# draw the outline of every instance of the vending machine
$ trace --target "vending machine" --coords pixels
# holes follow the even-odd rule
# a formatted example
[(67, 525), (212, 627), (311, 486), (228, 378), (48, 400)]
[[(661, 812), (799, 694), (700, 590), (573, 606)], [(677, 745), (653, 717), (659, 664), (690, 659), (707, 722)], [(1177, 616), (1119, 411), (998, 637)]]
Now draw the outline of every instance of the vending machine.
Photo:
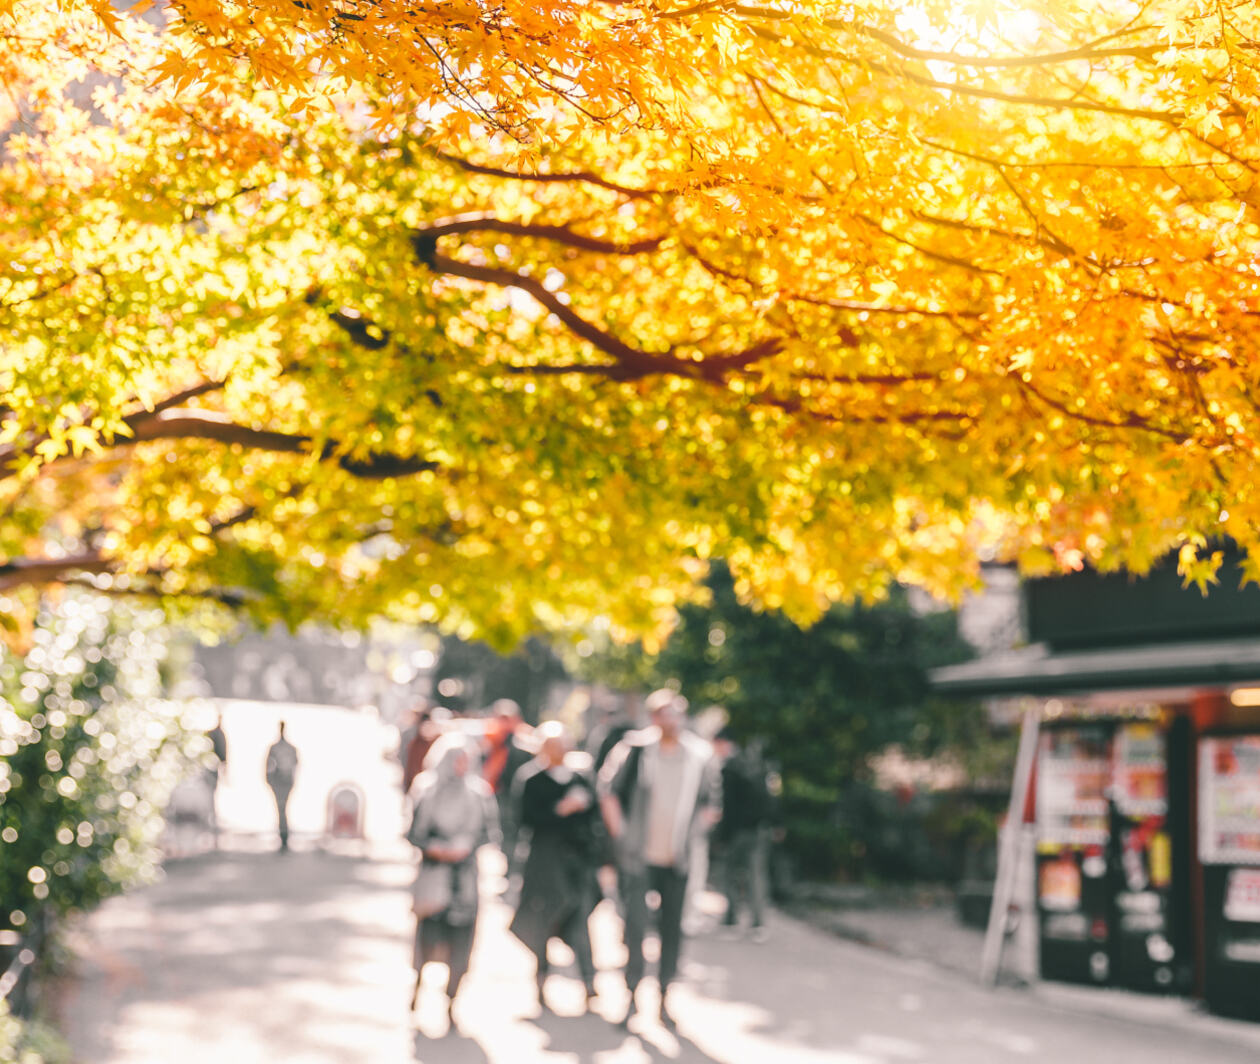
[(1177, 989), (1177, 973), (1187, 967), (1189, 950), (1176, 931), (1174, 918), (1173, 847), (1168, 821), (1167, 753), (1165, 732), (1152, 722), (1127, 722), (1117, 726), (1113, 746), (1113, 772), (1109, 801), (1111, 866), (1114, 870), (1114, 910), (1110, 938), (1113, 984), (1137, 990), (1166, 991)]
[(1109, 724), (1092, 722), (1046, 726), (1041, 734), (1036, 781), (1037, 840), (1036, 875), (1041, 974), (1044, 978), (1075, 982), (1104, 983), (1109, 979), (1107, 859), (1109, 828), (1106, 792), (1109, 784), (1112, 749), (1112, 729)]
[(1218, 1014), (1260, 1021), (1260, 734), (1217, 734), (1199, 738), (1199, 854), (1203, 869), (1204, 901), (1204, 998), (1210, 1010)]
[(1037, 770), (1037, 901), (1040, 937), (1040, 969), (1044, 978), (1153, 991), (1175, 989), (1180, 948), (1170, 917), (1173, 907), (1172, 845), (1167, 826), (1167, 756), (1164, 732), (1155, 721), (1109, 719), (1049, 724), (1043, 730)]

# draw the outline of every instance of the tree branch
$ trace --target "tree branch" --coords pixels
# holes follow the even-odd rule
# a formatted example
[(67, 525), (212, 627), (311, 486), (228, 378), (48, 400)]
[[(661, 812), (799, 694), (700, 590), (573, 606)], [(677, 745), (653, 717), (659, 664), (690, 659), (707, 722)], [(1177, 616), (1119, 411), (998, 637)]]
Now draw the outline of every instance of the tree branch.
[(417, 255), (435, 272), (506, 288), (516, 288), (528, 294), (545, 309), (556, 316), (571, 332), (614, 359), (617, 365), (608, 375), (616, 379), (629, 380), (668, 371), (681, 372), (686, 364), (668, 355), (651, 353), (632, 347), (603, 329), (581, 317), (536, 279), (508, 269), (464, 263), (440, 254), (429, 244), (426, 236), (423, 241), (417, 239)]
[[(830, 309), (860, 313), (901, 316), (913, 315), (953, 319), (957, 317), (976, 318), (980, 316), (976, 311), (965, 311), (931, 309), (912, 305), (882, 305), (853, 300), (835, 299), (812, 296), (791, 290), (775, 289), (782, 299)], [(715, 263), (692, 244), (680, 239), (680, 246), (700, 264), (712, 276), (747, 284), (755, 290), (765, 291), (767, 286), (751, 277)]]
[(907, 247), (927, 257), (948, 265), (960, 268), (969, 272), (1001, 278), (1006, 277), (1002, 272), (980, 266), (968, 260), (924, 247), (904, 237), (889, 230), (872, 218), (861, 214), (855, 214), (854, 217), (873, 228), (895, 242)]
[[(904, 80), (945, 93), (988, 99), (1020, 107), (1034, 107), (1055, 110), (1078, 110), (1150, 121), (1181, 129), (1186, 117), (1184, 112), (1132, 108), (1070, 96), (1052, 97), (1006, 93), (981, 87), (940, 80), (908, 70), (899, 70), (885, 64), (869, 61), (793, 40), (792, 44), (810, 54), (894, 79)], [(849, 108), (827, 103), (807, 101), (793, 96), (768, 82), (762, 81), (777, 94), (802, 106), (826, 113), (848, 113)], [(785, 44), (784, 36), (763, 29), (753, 33), (778, 44)], [(1224, 154), (1224, 149), (1216, 148)]]
[[(120, 445), (164, 439), (203, 439), (281, 453), (309, 453), (313, 440), (311, 436), (257, 429), (237, 424), (206, 412), (196, 411), (165, 411), (159, 414), (134, 415), (126, 420), (133, 433), (132, 438), (118, 441)], [(348, 474), (367, 479), (397, 477), (440, 468), (439, 463), (422, 457), (379, 454), (361, 460), (339, 452), (340, 445), (329, 441), (318, 453), (320, 461), (335, 460)]]
[(918, 48), (908, 44), (891, 34), (869, 25), (857, 27), (861, 34), (878, 41), (905, 58), (939, 62), (974, 68), (1017, 68), (1056, 65), (1072, 61), (1114, 58), (1137, 59), (1151, 59), (1166, 51), (1174, 51), (1186, 47), (1184, 42), (1153, 45), (1136, 45), (1125, 47), (1102, 47), (1103, 43), (1158, 27), (1130, 27), (1076, 48), (1027, 56), (981, 56)]
[(665, 235), (624, 242), (603, 240), (578, 233), (567, 226), (517, 222), (484, 215), (470, 215), (438, 221), (413, 231), (413, 239), (436, 239), (446, 235), (485, 231), (545, 240), (582, 250), (600, 253), (632, 255), (646, 253), (657, 250), (665, 240)]
[(670, 353), (654, 353), (630, 346), (606, 330), (582, 317), (535, 278), (504, 268), (480, 266), (455, 260), (437, 252), (427, 232), (417, 236), (417, 255), (435, 272), (497, 286), (518, 289), (529, 295), (574, 334), (614, 360), (614, 365), (536, 369), (521, 368), (513, 372), (537, 372), (555, 374), (572, 372), (599, 373), (610, 379), (622, 381), (636, 380), (655, 375), (669, 375), (720, 382), (730, 369), (739, 368), (776, 353), (783, 343), (778, 337), (763, 340), (742, 351), (706, 355), (699, 359), (682, 359)]
[(1098, 427), (1114, 429), (1137, 429), (1161, 436), (1180, 444), (1188, 442), (1192, 437), (1187, 433), (1154, 425), (1147, 420), (1135, 414), (1129, 413), (1120, 421), (1114, 421), (1104, 418), (1089, 415), (1072, 409), (1065, 403), (1050, 397), (1018, 373), (1008, 374), (1024, 389), (1046, 405), (1072, 420)]
[(607, 180), (590, 171), (576, 171), (561, 173), (549, 173), (527, 174), (471, 162), (435, 149), (426, 149), (443, 161), (469, 173), (521, 181), (540, 183), (584, 183), (591, 184), (633, 199), (650, 198), (658, 194), (652, 190), (640, 189), (618, 184)]
[(103, 557), (98, 551), (55, 558), (16, 558), (0, 565), (0, 592), (21, 586), (25, 586), (64, 582), (63, 575), (74, 572), (97, 573), (110, 573), (114, 571), (117, 563)]
[[(274, 452), (300, 454), (312, 453), (313, 438), (304, 434), (295, 434), (251, 428), (206, 411), (171, 409), (170, 404), (177, 397), (172, 397), (151, 410), (139, 412), (123, 419), (130, 432), (129, 436), (117, 435), (107, 445), (118, 449), (150, 441), (200, 439)], [(442, 468), (438, 462), (418, 456), (377, 453), (364, 458), (356, 458), (343, 453), (339, 443), (330, 440), (316, 455), (322, 461), (335, 461), (347, 474), (366, 479), (398, 477)], [(29, 443), (20, 447), (12, 445), (0, 451), (0, 480), (14, 475), (19, 458), (31, 453), (36, 444)], [(202, 391), (214, 390), (210, 385), (201, 385)], [(198, 391), (192, 388), (185, 395)]]

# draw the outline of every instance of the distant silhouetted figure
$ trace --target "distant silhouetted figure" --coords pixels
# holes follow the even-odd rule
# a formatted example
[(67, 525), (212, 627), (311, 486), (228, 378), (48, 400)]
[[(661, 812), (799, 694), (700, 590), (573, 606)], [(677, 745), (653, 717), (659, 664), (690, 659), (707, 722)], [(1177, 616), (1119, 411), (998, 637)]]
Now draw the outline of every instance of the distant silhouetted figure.
[(288, 848), (288, 830), (287, 806), (293, 786), (299, 759), (296, 749), (285, 737), (285, 723), (280, 721), (278, 739), (270, 747), (267, 754), (265, 773), (267, 783), (273, 792), (277, 808), (280, 849), (285, 852)]
[(207, 737), (211, 743), (215, 760), (213, 765), (207, 769), (207, 781), (211, 789), (210, 806), (211, 825), (217, 846), (219, 825), (217, 814), (217, 790), (223, 774), (226, 770), (228, 753), (226, 737), (223, 727), (223, 720), (220, 714), (214, 727), (207, 732)]

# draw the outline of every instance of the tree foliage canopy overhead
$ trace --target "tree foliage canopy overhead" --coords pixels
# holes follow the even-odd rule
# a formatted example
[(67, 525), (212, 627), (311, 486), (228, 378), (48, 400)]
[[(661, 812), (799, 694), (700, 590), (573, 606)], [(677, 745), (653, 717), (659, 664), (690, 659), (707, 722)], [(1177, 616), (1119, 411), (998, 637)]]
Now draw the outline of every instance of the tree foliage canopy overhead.
[(1195, 547), (1223, 533), (1254, 551), (1258, 542), (1256, 391), (1260, 18), (1248, 3), (975, 0), (845, 4), (328, 0), (186, 1), (121, 16), (107, 0), (51, 5), (0, 0), (0, 74), (8, 92), (0, 192), (0, 594), (62, 580), (249, 606), (261, 617), (444, 620), (499, 642), (599, 612), (627, 631), (659, 628), (711, 556), (729, 557), (741, 594), (809, 620), (837, 597), (880, 594), (894, 579), (957, 591), (987, 550), (1039, 571), (1083, 561), (1144, 570), (1168, 548), (1182, 545), (1185, 576), (1203, 582), (1213, 570)]

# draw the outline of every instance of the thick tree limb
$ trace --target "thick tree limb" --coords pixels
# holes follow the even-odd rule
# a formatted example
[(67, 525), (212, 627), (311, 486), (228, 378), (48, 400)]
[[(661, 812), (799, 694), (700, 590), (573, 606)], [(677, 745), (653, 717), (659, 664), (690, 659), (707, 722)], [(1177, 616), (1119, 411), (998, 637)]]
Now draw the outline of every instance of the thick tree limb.
[[(313, 440), (311, 436), (257, 429), (237, 424), (205, 412), (165, 411), (159, 414), (134, 415), (126, 420), (133, 433), (132, 438), (117, 441), (121, 445), (163, 439), (204, 439), (256, 449), (286, 453), (309, 453)], [(320, 460), (335, 460), (346, 471), (358, 477), (373, 479), (402, 476), (441, 468), (437, 462), (416, 456), (377, 454), (361, 459), (338, 453), (339, 445), (331, 441), (320, 450)]]
[(484, 215), (469, 215), (434, 222), (413, 232), (413, 237), (420, 239), (436, 239), (446, 235), (476, 232), (491, 232), (540, 239), (583, 250), (599, 253), (631, 255), (647, 253), (658, 249), (667, 237), (659, 236), (624, 242), (605, 240), (578, 233), (567, 226), (517, 222)]
[(222, 390), (226, 385), (226, 380), (214, 380), (203, 382), (167, 397), (154, 405), (149, 412), (155, 414), (180, 406), (198, 397)]
[(668, 371), (682, 372), (687, 365), (667, 354), (655, 354), (632, 347), (605, 330), (581, 317), (536, 279), (508, 269), (482, 266), (461, 262), (438, 253), (429, 246), (426, 235), (417, 247), (417, 255), (436, 272), (500, 287), (516, 288), (526, 293), (563, 323), (571, 332), (615, 360), (616, 366), (607, 375), (619, 379), (635, 379)]
[(776, 353), (782, 342), (776, 338), (761, 341), (742, 351), (715, 354), (694, 360), (678, 358), (671, 353), (653, 353), (631, 346), (601, 327), (583, 318), (536, 279), (508, 269), (482, 266), (461, 262), (436, 252), (427, 234), (421, 234), (417, 255), (435, 272), (501, 287), (516, 288), (524, 292), (557, 318), (574, 334), (614, 360), (614, 364), (592, 369), (568, 370), (574, 372), (600, 372), (610, 379), (626, 381), (657, 375), (671, 375), (720, 381), (730, 369), (738, 368)]
[(63, 582), (66, 575), (74, 572), (103, 574), (114, 572), (117, 563), (95, 551), (56, 558), (17, 558), (0, 564), (0, 592), (18, 587)]
[[(206, 411), (172, 409), (164, 402), (152, 411), (145, 411), (128, 416), (123, 420), (132, 434), (116, 436), (105, 446), (119, 448), (156, 440), (207, 440), (254, 449), (283, 453), (309, 454), (315, 441), (308, 435), (251, 428)], [(365, 479), (378, 479), (403, 476), (441, 468), (439, 463), (423, 457), (380, 453), (360, 459), (344, 453), (339, 443), (331, 440), (320, 449), (318, 456), (321, 461), (335, 461), (347, 473)], [(35, 444), (0, 449), (0, 480), (14, 475), (20, 459), (32, 452)]]

